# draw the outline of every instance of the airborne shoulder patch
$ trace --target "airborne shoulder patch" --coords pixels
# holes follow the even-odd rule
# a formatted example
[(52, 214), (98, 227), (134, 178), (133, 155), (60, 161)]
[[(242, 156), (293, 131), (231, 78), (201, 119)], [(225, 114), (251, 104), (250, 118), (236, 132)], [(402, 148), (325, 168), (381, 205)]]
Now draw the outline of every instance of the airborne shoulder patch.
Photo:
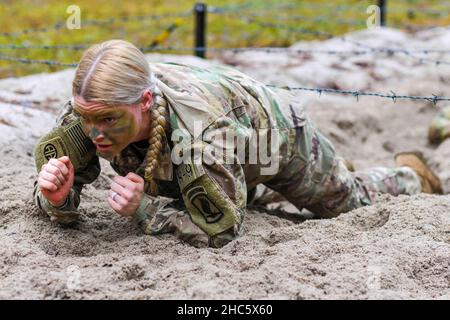
[(184, 202), (193, 222), (210, 236), (214, 236), (232, 228), (238, 223), (239, 210), (217, 183), (205, 173), (186, 187), (182, 192)]
[(206, 191), (202, 186), (198, 186), (193, 188), (188, 191), (187, 196), (190, 202), (202, 215), (205, 220), (205, 222), (209, 224), (214, 223), (221, 219), (223, 217), (223, 213), (214, 203), (208, 196)]
[(38, 145), (37, 150), (36, 156), (44, 157), (39, 162), (40, 166), (38, 167), (39, 171), (43, 164), (47, 163), (50, 159), (54, 158), (58, 158), (62, 156), (67, 154), (67, 149), (61, 137), (55, 137), (53, 138), (42, 142)]

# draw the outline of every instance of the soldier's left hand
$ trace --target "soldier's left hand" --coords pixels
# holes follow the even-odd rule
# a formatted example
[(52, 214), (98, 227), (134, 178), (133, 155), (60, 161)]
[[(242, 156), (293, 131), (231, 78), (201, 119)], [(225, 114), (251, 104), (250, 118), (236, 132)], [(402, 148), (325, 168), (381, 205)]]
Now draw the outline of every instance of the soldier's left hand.
[(131, 216), (135, 213), (141, 202), (143, 197), (144, 183), (143, 178), (134, 173), (129, 172), (125, 177), (119, 176), (114, 177), (110, 187), (109, 194), (107, 200), (112, 209), (113, 209), (119, 214), (123, 216)]

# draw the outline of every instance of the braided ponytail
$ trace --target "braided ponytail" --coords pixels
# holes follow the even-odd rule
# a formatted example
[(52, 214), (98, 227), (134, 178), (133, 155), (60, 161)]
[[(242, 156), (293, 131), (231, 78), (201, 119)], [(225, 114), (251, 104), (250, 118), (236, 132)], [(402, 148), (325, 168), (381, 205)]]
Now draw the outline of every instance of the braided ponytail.
[(158, 90), (155, 90), (154, 95), (155, 102), (150, 111), (150, 128), (149, 147), (146, 156), (147, 165), (146, 165), (144, 178), (148, 184), (146, 190), (150, 195), (157, 196), (157, 186), (153, 179), (154, 172), (159, 165), (164, 141), (165, 131), (168, 126), (168, 119), (167, 103)]

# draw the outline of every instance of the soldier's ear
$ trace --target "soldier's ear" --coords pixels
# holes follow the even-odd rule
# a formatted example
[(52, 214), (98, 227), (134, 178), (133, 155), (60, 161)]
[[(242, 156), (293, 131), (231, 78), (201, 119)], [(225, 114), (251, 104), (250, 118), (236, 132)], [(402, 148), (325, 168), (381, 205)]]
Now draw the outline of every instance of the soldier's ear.
[(141, 111), (143, 112), (147, 112), (153, 104), (153, 98), (152, 94), (149, 89), (145, 91), (144, 90), (143, 96), (142, 94), (143, 98), (141, 104)]

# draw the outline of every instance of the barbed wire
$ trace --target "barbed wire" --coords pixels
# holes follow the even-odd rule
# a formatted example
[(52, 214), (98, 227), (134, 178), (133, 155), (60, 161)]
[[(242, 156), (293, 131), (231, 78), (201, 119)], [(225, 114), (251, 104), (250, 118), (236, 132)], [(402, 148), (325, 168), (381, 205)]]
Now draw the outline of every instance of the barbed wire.
[(25, 44), (0, 44), (0, 49), (36, 49), (55, 50), (59, 49), (70, 50), (75, 50), (75, 51), (87, 49), (88, 47), (92, 45), (93, 44), (61, 44), (47, 45)]
[[(349, 19), (336, 18), (336, 19), (332, 16), (324, 16), (326, 15), (311, 17), (300, 15), (291, 15), (287, 16), (279, 15), (270, 15), (269, 19), (274, 19), (278, 21), (307, 21), (320, 22), (324, 22), (324, 21), (342, 25), (352, 25), (359, 26), (366, 25), (366, 22), (361, 20)], [(247, 18), (251, 17), (256, 18), (267, 18), (267, 15), (262, 13), (251, 13), (238, 15), (234, 12), (227, 12), (223, 14), (225, 15), (233, 17)]]
[[(286, 4), (269, 4), (257, 9), (252, 3), (247, 3), (249, 4), (222, 6), (208, 6), (208, 12), (215, 14), (229, 14), (235, 12), (239, 12), (246, 9), (250, 9), (262, 11), (277, 9), (291, 9), (308, 7), (321, 8), (333, 8), (333, 13), (346, 9), (354, 9), (362, 4), (362, 3), (351, 5), (340, 5), (330, 6), (321, 4), (307, 3), (302, 3), (294, 4), (290, 3)], [(104, 19), (97, 19), (83, 20), (83, 25), (99, 25), (112, 24), (116, 22), (141, 21), (151, 19), (159, 20), (161, 19), (179, 17), (186, 17), (192, 15), (193, 11), (194, 10), (190, 9), (180, 13), (171, 13), (156, 15), (130, 16), (120, 17), (115, 17)], [(31, 28), (10, 32), (0, 32), (0, 36), (10, 37), (39, 32), (46, 32), (52, 30), (59, 30), (64, 28), (66, 24), (65, 22), (60, 22), (48, 27)], [(449, 12), (444, 12), (434, 9), (409, 9), (405, 13), (417, 12), (422, 13), (426, 12), (441, 13), (448, 16)], [(298, 16), (292, 18), (293, 20), (308, 19), (312, 21), (323, 21), (328, 20), (325, 16), (313, 17)], [(336, 21), (343, 24), (343, 23), (358, 25), (362, 24), (359, 20), (342, 19), (337, 19)], [(401, 8), (389, 8), (389, 11), (401, 11)], [(253, 13), (252, 16), (262, 16), (263, 14)]]
[[(341, 19), (343, 18), (335, 19), (334, 17), (337, 12), (333, 10), (329, 15), (324, 15), (312, 17), (309, 17), (301, 15), (291, 15), (287, 17), (282, 15), (275, 15), (271, 14), (269, 18), (274, 19), (278, 21), (297, 21), (301, 20), (316, 21), (329, 21), (336, 22), (340, 24), (359, 25), (365, 24), (361, 20), (349, 19)], [(242, 16), (242, 11), (245, 11), (245, 9), (254, 9), (248, 5), (243, 5), (236, 8), (229, 9), (221, 7), (208, 7), (208, 12), (215, 14), (225, 15), (234, 17), (238, 12)], [(305, 5), (291, 4), (279, 4), (277, 5), (267, 6), (259, 9), (258, 11), (263, 11), (277, 9), (294, 9), (299, 7), (303, 7)], [(257, 13), (245, 13), (245, 17), (263, 17), (267, 18), (267, 14), (262, 12)], [(343, 9), (339, 6), (337, 6), (338, 10)], [(348, 6), (344, 6), (345, 8)]]
[(288, 47), (140, 47), (139, 49), (144, 52), (160, 51), (161, 52), (186, 52), (197, 51), (220, 52), (225, 52), (229, 51), (233, 53), (248, 52), (252, 51), (268, 53), (289, 53), (298, 54), (307, 53), (311, 54), (315, 53), (330, 54), (353, 54), (357, 55), (361, 54), (374, 53), (370, 50), (327, 50), (305, 49), (292, 49)]
[[(359, 55), (370, 54), (376, 52), (382, 52), (391, 55), (400, 53), (407, 54), (430, 54), (435, 53), (450, 54), (450, 49), (409, 49), (391, 48), (369, 47), (371, 49), (357, 50), (346, 50), (330, 49), (326, 50), (322, 49), (293, 49), (290, 47), (187, 47), (155, 46), (137, 46), (142, 52), (186, 52), (203, 51), (218, 52), (227, 52), (238, 53), (254, 51), (258, 52), (271, 53), (302, 54), (310, 54), (349, 55)], [(67, 45), (63, 44), (51, 45), (19, 44), (0, 44), (0, 49), (35, 49), (56, 50), (60, 49), (65, 50), (73, 50), (77, 51), (86, 49), (94, 44), (81, 44)], [(349, 42), (354, 40), (348, 39), (344, 40)], [(421, 58), (425, 60), (427, 58)]]
[[(152, 19), (158, 20), (168, 18), (177, 18), (191, 16), (194, 10), (190, 9), (180, 13), (172, 13), (156, 15), (131, 16), (119, 17), (115, 17), (104, 19), (95, 19), (83, 20), (83, 25), (99, 25), (112, 24), (118, 22), (139, 21)], [(57, 22), (57, 23), (47, 27), (31, 28), (8, 32), (0, 32), (0, 36), (11, 37), (39, 32), (46, 32), (52, 30), (61, 30), (66, 26), (66, 22)], [(251, 8), (251, 4), (225, 6), (221, 7), (208, 6), (208, 12), (213, 13), (226, 13), (238, 11), (247, 8)], [(273, 5), (269, 5), (262, 8), (262, 9), (285, 8), (287, 9), (304, 6), (305, 4), (300, 5), (296, 4), (278, 4)], [(335, 7), (338, 11), (342, 7), (350, 7), (348, 6), (341, 6), (339, 5)]]
[[(395, 102), (399, 99), (422, 100), (426, 101), (431, 102), (435, 105), (440, 101), (450, 101), (450, 98), (444, 97), (440, 97), (436, 95), (428, 96), (397, 95), (395, 92), (391, 91), (391, 94), (386, 94), (360, 91), (356, 90), (346, 90), (326, 88), (297, 87), (284, 86), (272, 85), (268, 84), (267, 87), (273, 87), (282, 89), (293, 90), (299, 90), (306, 91), (315, 92), (319, 93), (319, 97), (323, 93), (331, 93), (348, 95), (352, 95), (358, 100), (360, 96), (371, 96), (390, 99)], [(10, 57), (0, 56), (0, 60), (9, 60), (16, 61), (24, 63), (38, 63), (42, 64), (69, 67), (75, 67), (79, 64), (75, 63), (64, 63), (56, 61), (46, 60), (34, 60)]]
[(294, 27), (290, 25), (279, 23), (262, 22), (252, 18), (245, 17), (241, 17), (241, 20), (247, 23), (252, 23), (257, 24), (263, 27), (273, 28), (276, 29), (278, 28), (302, 33), (307, 34), (311, 34), (317, 36), (323, 36), (328, 38), (332, 38), (336, 36), (328, 32), (317, 30), (306, 28), (298, 27)]
[[(249, 18), (242, 18), (246, 21), (259, 24), (265, 27), (280, 28), (284, 28), (292, 31), (318, 35), (323, 35), (329, 38), (339, 38), (342, 40), (366, 49), (364, 50), (331, 50), (309, 49), (298, 49), (284, 48), (268, 47), (220, 48), (203, 48), (199, 47), (185, 48), (163, 47), (156, 46), (160, 41), (155, 42), (151, 47), (139, 47), (143, 52), (158, 51), (170, 51), (174, 52), (201, 51), (207, 50), (216, 52), (225, 51), (237, 52), (250, 51), (262, 51), (268, 53), (282, 52), (293, 53), (301, 53), (342, 54), (352, 54), (359, 55), (377, 52), (383, 52), (390, 55), (397, 53), (404, 54), (419, 60), (421, 62), (431, 62), (437, 65), (442, 64), (450, 65), (450, 62), (414, 56), (413, 54), (450, 53), (450, 49), (405, 49), (395, 48), (373, 47), (345, 37), (338, 37), (328, 32), (295, 27), (284, 24), (279, 24), (262, 22)], [(68, 45), (60, 44), (54, 45), (0, 44), (0, 49), (57, 49), (80, 50), (87, 48), (93, 44), (84, 44)], [(178, 17), (178, 21), (171, 25), (164, 31), (164, 35), (170, 34), (180, 22)], [(29, 63), (30, 59), (7, 57), (3, 60), (15, 61)], [(39, 61), (50, 61), (48, 60), (36, 60)]]
[[(157, 15), (130, 16), (120, 17), (114, 17), (106, 19), (99, 19), (83, 20), (81, 25), (100, 25), (113, 24), (117, 22), (141, 21), (153, 19), (158, 20), (168, 18), (183, 18), (192, 15), (192, 9), (187, 10), (187, 11), (179, 13), (172, 13)], [(0, 32), (0, 36), (11, 37), (19, 36), (25, 34), (40, 32), (45, 32), (53, 30), (58, 30), (62, 29), (66, 26), (66, 22), (59, 22), (49, 27), (33, 28), (26, 29), (10, 32)]]
[(436, 24), (432, 25), (430, 24), (422, 25), (418, 25), (406, 23), (402, 24), (402, 25), (405, 29), (405, 30), (414, 32), (430, 30), (432, 29), (439, 28), (447, 29), (450, 27), (447, 25), (440, 25)]
[[(297, 87), (285, 86), (266, 84), (266, 86), (271, 87), (282, 89), (291, 90), (299, 90), (304, 91), (315, 92), (319, 93), (319, 97), (323, 93), (333, 93), (338, 94), (351, 95), (357, 99), (358, 102), (360, 96), (368, 96), (391, 99), (394, 103), (399, 99), (422, 100), (430, 102), (436, 105), (440, 101), (450, 101), (450, 98), (446, 97), (441, 97), (434, 94), (431, 96), (402, 95), (398, 95), (393, 91), (391, 89), (391, 94), (387, 94), (372, 92), (368, 92), (356, 90), (346, 90), (327, 88), (301, 87)], [(52, 66), (76, 67), (79, 65), (76, 63), (65, 63), (57, 61), (47, 60), (35, 60), (3, 56), (0, 56), (0, 60), (6, 60), (15, 61), (23, 63), (33, 63), (44, 64)]]
[[(292, 49), (288, 47), (177, 47), (147, 46), (149, 47), (138, 46), (139, 49), (144, 52), (163, 51), (179, 52), (204, 51), (221, 52), (228, 51), (235, 52), (258, 51), (268, 53), (308, 53), (337, 54), (353, 54), (357, 55), (362, 54), (373, 53), (373, 50), (331, 50), (309, 49)], [(83, 44), (65, 45), (66, 44), (51, 45), (16, 44), (0, 44), (0, 49), (35, 49), (56, 50), (60, 49), (67, 50), (75, 50), (75, 51), (87, 49), (94, 44)], [(450, 53), (450, 48), (447, 52)]]
[(450, 65), (450, 62), (441, 60), (427, 58), (415, 56), (413, 53), (400, 49), (387, 48), (379, 47), (372, 47), (354, 40), (347, 39), (345, 36), (337, 36), (325, 31), (315, 30), (289, 26), (291, 25), (273, 23), (263, 22), (250, 18), (245, 18), (243, 19), (250, 23), (255, 23), (263, 27), (280, 28), (287, 30), (320, 36), (324, 36), (328, 38), (326, 39), (336, 38), (340, 39), (344, 41), (349, 42), (358, 46), (363, 47), (374, 52), (383, 52), (392, 54), (395, 53), (401, 53), (418, 60), (420, 63), (427, 62), (433, 63), (437, 65)]
[(241, 11), (247, 9), (252, 9), (252, 3), (245, 3), (241, 5), (216, 6), (207, 5), (207, 12), (211, 14), (223, 14), (233, 12)]
[[(232, 6), (234, 5), (226, 6), (208, 6), (208, 13), (218, 14), (222, 14), (230, 12), (239, 12), (246, 9), (250, 9), (254, 10), (265, 11), (277, 9), (289, 9), (308, 8), (306, 7), (315, 8), (329, 8), (334, 10), (334, 12), (338, 11), (342, 11), (346, 9), (355, 9), (355, 7), (361, 6), (364, 4), (362, 3), (350, 5), (345, 4), (333, 5), (326, 5), (314, 3), (308, 3), (304, 2), (296, 3), (271, 3), (260, 6), (260, 3), (249, 3), (242, 5)], [(257, 6), (254, 5), (257, 4)]]
[(403, 9), (390, 6), (389, 8), (388, 6), (387, 12), (404, 13), (408, 15), (408, 16), (414, 14), (418, 13), (419, 14), (433, 16), (443, 17), (447, 17), (449, 15), (450, 11), (448, 10), (442, 10), (430, 8), (409, 8), (406, 10)]
[[(364, 21), (353, 19), (346, 19), (338, 18), (334, 19), (334, 18), (330, 16), (326, 16), (310, 17), (299, 15), (293, 15), (286, 17), (284, 17), (280, 15), (271, 15), (270, 18), (279, 21), (283, 20), (288, 21), (307, 21), (307, 20), (315, 22), (325, 22), (323, 21), (330, 22), (335, 24), (348, 25), (352, 25), (357, 26), (366, 25), (366, 19), (364, 19)], [(251, 16), (255, 17), (262, 16), (261, 14), (251, 14)]]
[[(308, 8), (323, 9), (327, 8), (332, 9), (332, 14), (334, 14), (338, 11), (344, 11), (348, 9), (354, 11), (359, 8), (363, 10), (374, 3), (365, 3), (361, 2), (356, 4), (340, 4), (338, 5), (318, 3), (311, 3), (301, 2), (299, 3), (275, 3), (267, 4), (261, 7), (255, 6), (254, 4), (250, 3), (242, 5), (221, 7), (213, 6), (208, 6), (208, 12), (215, 14), (223, 14), (242, 11), (243, 10), (249, 9), (261, 11), (265, 11), (277, 9), (297, 9), (301, 8), (303, 9)], [(442, 3), (447, 10), (432, 8), (412, 8), (410, 7), (406, 10), (402, 8), (388, 6), (386, 12), (406, 13), (409, 16), (417, 13), (422, 14), (427, 14), (432, 16), (447, 17), (450, 13), (449, 7), (448, 3)]]
[(357, 99), (358, 102), (360, 96), (369, 96), (392, 99), (395, 103), (398, 99), (421, 100), (427, 101), (436, 105), (440, 101), (450, 101), (450, 98), (446, 97), (442, 97), (432, 94), (432, 96), (401, 95), (397, 95), (394, 91), (391, 90), (391, 94), (386, 94), (373, 92), (369, 92), (354, 90), (346, 90), (327, 88), (300, 87), (281, 86), (267, 84), (266, 86), (271, 87), (279, 88), (289, 90), (297, 90), (315, 92), (319, 93), (319, 97), (323, 93), (334, 93), (338, 94), (351, 95)]
[(346, 55), (359, 55), (370, 54), (378, 51), (389, 55), (397, 53), (420, 53), (424, 54), (441, 53), (450, 54), (450, 49), (413, 49), (409, 50), (405, 49), (387, 48), (377, 48), (362, 50), (341, 50), (331, 49), (327, 50), (321, 49), (293, 49), (289, 47), (184, 47), (186, 48), (178, 47), (141, 47), (142, 52), (161, 51), (186, 52), (195, 51), (201, 51), (224, 52), (229, 51), (234, 53), (238, 53), (250, 51), (254, 51), (268, 53), (306, 54), (324, 54), (337, 55), (341, 54)]
[[(450, 62), (436, 59), (432, 59), (423, 57), (419, 57), (415, 55), (410, 51), (397, 48), (372, 47), (357, 41), (351, 40), (341, 36), (337, 36), (325, 31), (315, 30), (308, 29), (304, 28), (293, 27), (289, 25), (283, 24), (263, 22), (250, 18), (245, 18), (245, 20), (251, 23), (255, 23), (261, 26), (266, 27), (277, 28), (281, 28), (292, 31), (310, 34), (327, 37), (329, 39), (334, 38), (338, 38), (344, 41), (349, 42), (358, 46), (363, 47), (374, 52), (384, 52), (390, 54), (398, 53), (403, 54), (418, 60), (420, 63), (427, 62), (433, 63), (438, 66), (439, 65), (450, 65)], [(415, 53), (430, 53), (432, 50), (425, 50)]]
[[(359, 7), (366, 8), (372, 4), (368, 3), (366, 4), (360, 3), (352, 5), (342, 5), (332, 6), (314, 3), (302, 3), (298, 4), (274, 4), (259, 8), (255, 8), (250, 5), (245, 5), (229, 8), (208, 6), (208, 12), (216, 14), (230, 15), (239, 12), (245, 11), (245, 9), (251, 9), (259, 11), (266, 11), (276, 9), (292, 9), (308, 7), (337, 9), (329, 12), (329, 15), (322, 15), (318, 17), (297, 16), (285, 17), (281, 15), (274, 16), (270, 14), (270, 18), (276, 18), (278, 21), (283, 20), (285, 21), (292, 20), (328, 21), (332, 21), (339, 24), (358, 25), (364, 25), (365, 23), (359, 20), (351, 19), (335, 19), (336, 12), (345, 10), (346, 9), (354, 9)], [(412, 16), (415, 12), (424, 13), (430, 12), (433, 13), (442, 13), (442, 16), (447, 16), (450, 12), (450, 11), (444, 12), (434, 9), (410, 9), (406, 10), (399, 8), (392, 10), (390, 6), (386, 11), (402, 12)], [(244, 13), (248, 16), (259, 17), (268, 17), (263, 13)], [(365, 10), (360, 12), (364, 15), (361, 19), (367, 20), (367, 14)], [(421, 26), (409, 24), (408, 27), (415, 26), (419, 28)], [(450, 4), (443, 4), (447, 7), (450, 7)], [(437, 25), (434, 27), (442, 27), (442, 25)], [(434, 26), (426, 26), (427, 28)]]
[[(324, 21), (328, 20), (333, 19), (337, 11), (342, 11), (345, 9), (352, 9), (352, 11), (360, 6), (363, 8), (367, 8), (369, 6), (374, 4), (368, 3), (367, 4), (361, 3), (350, 5), (324, 6), (323, 4), (311, 3), (300, 3), (298, 4), (279, 4), (269, 5), (259, 9), (258, 11), (263, 11), (277, 9), (292, 9), (304, 7), (328, 8), (333, 9), (330, 13), (332, 14), (328, 16), (323, 15), (315, 18), (311, 17), (302, 17), (303, 19), (307, 19), (319, 21)], [(410, 16), (414, 14), (414, 13), (439, 15), (443, 17), (448, 17), (450, 10), (448, 9), (450, 6), (448, 3), (443, 3), (447, 10), (442, 10), (426, 8), (409, 8), (405, 10), (401, 8), (392, 8), (391, 6), (387, 7), (386, 11), (405, 13)], [(340, 19), (342, 24), (346, 24), (344, 23), (359, 25), (360, 22), (357, 20), (345, 19)], [(214, 9), (212, 13), (217, 13), (226, 14), (235, 12), (239, 12), (239, 10), (216, 10), (219, 12), (214, 12)], [(264, 14), (260, 13), (252, 13), (252, 15), (264, 16)], [(367, 18), (365, 9), (364, 11), (360, 12), (364, 14), (364, 19)]]
[(51, 66), (75, 67), (77, 67), (78, 63), (65, 63), (57, 61), (49, 60), (36, 60), (24, 58), (20, 58), (1, 55), (0, 56), (0, 60), (7, 61), (11, 61), (28, 64), (43, 64)]
[(430, 52), (430, 50), (424, 51), (419, 51), (413, 52), (408, 50), (404, 50), (399, 48), (394, 48), (374, 47), (370, 46), (357, 41), (342, 37), (344, 41), (348, 42), (375, 52), (382, 52), (390, 54), (399, 53), (413, 58), (419, 60), (420, 63), (427, 62), (434, 63), (436, 66), (441, 65), (450, 65), (450, 62), (441, 60), (433, 59), (422, 57), (420, 57), (414, 54), (419, 53)]
[[(174, 52), (199, 51), (206, 50), (214, 52), (230, 51), (234, 53), (248, 51), (262, 51), (268, 53), (284, 52), (289, 53), (300, 53), (341, 54), (353, 54), (357, 55), (381, 52), (388, 54), (400, 53), (412, 57), (422, 62), (431, 62), (437, 65), (445, 64), (450, 65), (449, 61), (438, 60), (417, 56), (414, 54), (446, 53), (450, 53), (450, 49), (413, 49), (411, 50), (396, 48), (372, 47), (362, 43), (343, 37), (339, 37), (329, 32), (292, 26), (287, 24), (264, 22), (251, 18), (254, 17), (261, 17), (261, 14), (250, 14), (244, 17), (240, 17), (244, 22), (255, 23), (263, 27), (278, 28), (282, 28), (287, 30), (331, 38), (338, 38), (356, 45), (366, 50), (331, 50), (309, 49), (299, 49), (268, 47), (223, 48), (189, 48), (157, 47), (158, 41), (149, 47), (141, 47), (140, 49), (145, 52), (158, 51), (170, 51)], [(113, 23), (117, 21), (125, 21), (151, 19), (159, 19), (171, 17), (181, 18), (193, 14), (191, 9), (182, 13), (145, 16), (140, 16), (113, 18), (101, 20), (86, 20), (83, 24), (98, 24)], [(48, 50), (55, 49), (80, 50), (88, 48), (92, 44), (84, 44), (68, 45), (58, 44), (54, 45), (14, 44), (0, 44), (0, 49), (44, 49)], [(66, 63), (50, 60), (37, 60), (7, 56), (0, 56), (0, 60), (18, 62), (28, 64), (44, 64), (53, 66), (76, 67), (77, 63)], [(240, 6), (216, 7), (211, 8), (211, 12), (220, 13), (230, 13), (231, 11), (250, 7), (247, 5), (238, 5)], [(37, 28), (35, 29), (26, 29), (18, 32), (27, 33), (34, 31), (44, 31), (50, 28)], [(278, 6), (287, 8), (298, 7), (296, 5), (287, 4)], [(59, 23), (51, 27), (59, 29), (63, 27), (64, 23)], [(291, 19), (296, 20), (304, 19), (304, 16), (292, 16)], [(17, 31), (12, 33), (0, 33), (0, 35), (10, 35), (17, 34)], [(168, 31), (169, 33), (175, 29), (173, 24)], [(315, 21), (324, 17), (315, 17)], [(277, 19), (282, 16), (271, 16)], [(167, 37), (167, 32), (162, 35)]]
[[(338, 50), (295, 50), (290, 52), (305, 53), (341, 54), (354, 54), (359, 55), (374, 52), (384, 52), (388, 54), (400, 53), (405, 54), (417, 59), (421, 62), (431, 62), (437, 64), (450, 64), (450, 62), (414, 56), (413, 54), (418, 53), (426, 54), (435, 53), (449, 53), (450, 50), (429, 49), (417, 50), (411, 50), (387, 48), (378, 48), (372, 47), (353, 41), (354, 44), (364, 47), (369, 50), (349, 50), (345, 52)], [(284, 24), (263, 22), (247, 17), (240, 17), (245, 22), (249, 22), (258, 24), (264, 27), (278, 28), (282, 28), (287, 30), (331, 38), (337, 36), (331, 33), (322, 31), (304, 28), (294, 27)], [(0, 44), (0, 49), (57, 49), (80, 50), (86, 49), (91, 44), (67, 45), (32, 45), (10, 44)], [(112, 23), (116, 21), (124, 21), (150, 19), (151, 18), (157, 19), (171, 17), (184, 17), (193, 13), (191, 9), (182, 13), (145, 16), (124, 17), (118, 18), (111, 18), (103, 20), (87, 20), (86, 23), (98, 24), (101, 23)], [(250, 7), (249, 3), (243, 5), (220, 7), (212, 7), (212, 12), (221, 12), (227, 14), (234, 10)], [(184, 48), (180, 49), (172, 48), (159, 48), (158, 51), (184, 51), (193, 50), (199, 48)], [(283, 4), (279, 5), (266, 6), (266, 8), (280, 7), (284, 7), (288, 8), (302, 6), (297, 4)], [(221, 50), (237, 52), (238, 51), (243, 51), (239, 48), (211, 48), (208, 50), (217, 51)], [(45, 28), (23, 30), (20, 32), (39, 31), (44, 31)], [(303, 16), (292, 16), (293, 20), (308, 18)], [(268, 49), (257, 49), (270, 53), (276, 50)], [(57, 23), (54, 27), (59, 28), (63, 27), (64, 23)], [(261, 14), (250, 14), (250, 16), (257, 17), (261, 17)], [(310, 18), (316, 20), (320, 20), (325, 19), (322, 17)], [(242, 50), (256, 50), (251, 47)], [(350, 6), (337, 6), (340, 7), (352, 7)], [(11, 35), (14, 33), (2, 33)], [(278, 18), (281, 16), (274, 16)]]

